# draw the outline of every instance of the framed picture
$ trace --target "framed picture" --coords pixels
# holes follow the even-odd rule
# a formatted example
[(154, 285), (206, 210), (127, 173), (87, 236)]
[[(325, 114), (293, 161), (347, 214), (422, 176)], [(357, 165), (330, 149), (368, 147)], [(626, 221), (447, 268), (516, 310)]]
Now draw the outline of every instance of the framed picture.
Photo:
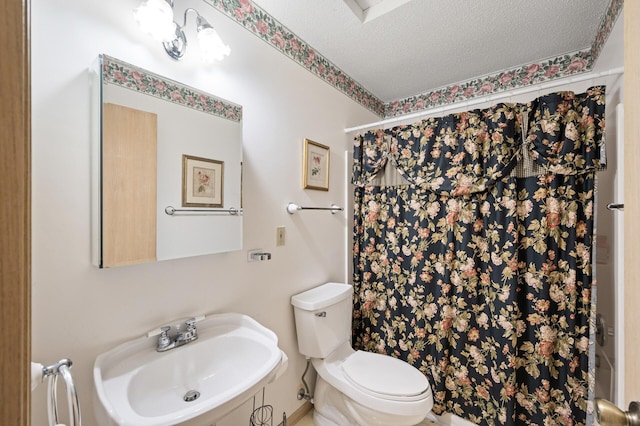
[(303, 188), (328, 191), (329, 189), (329, 171), (330, 149), (329, 147), (305, 138), (304, 143), (303, 178)]
[(182, 207), (223, 207), (223, 180), (224, 162), (216, 160), (186, 155), (183, 155), (182, 198)]

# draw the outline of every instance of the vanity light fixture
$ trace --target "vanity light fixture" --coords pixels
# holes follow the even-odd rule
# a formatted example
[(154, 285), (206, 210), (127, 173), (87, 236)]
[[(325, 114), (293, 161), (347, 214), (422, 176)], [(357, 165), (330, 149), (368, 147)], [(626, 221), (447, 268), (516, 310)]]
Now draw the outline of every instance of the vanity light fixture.
[(173, 1), (169, 2), (165, 0), (147, 0), (133, 11), (135, 19), (143, 32), (150, 35), (155, 39), (159, 41), (166, 42), (171, 41), (175, 36), (175, 28), (176, 24), (173, 20)]
[(181, 26), (174, 21), (173, 0), (145, 0), (134, 12), (135, 18), (142, 30), (163, 43), (166, 52), (173, 60), (179, 60), (184, 56), (187, 46), (187, 40), (183, 29), (187, 23), (187, 16), (190, 11), (196, 14), (196, 31), (202, 53), (202, 62), (209, 63), (221, 60), (230, 53), (230, 48), (221, 39), (214, 29), (198, 11), (192, 8), (187, 8), (184, 13), (184, 18)]

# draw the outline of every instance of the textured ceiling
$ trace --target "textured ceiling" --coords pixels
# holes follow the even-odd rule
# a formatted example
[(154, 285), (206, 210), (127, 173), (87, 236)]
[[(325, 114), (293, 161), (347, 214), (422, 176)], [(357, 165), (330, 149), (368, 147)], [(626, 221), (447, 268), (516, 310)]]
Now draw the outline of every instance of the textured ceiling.
[(407, 1), (386, 13), (364, 22), (355, 14), (346, 0), (255, 0), (256, 4), (350, 77), (383, 102), (389, 102), (428, 92), (440, 87), (536, 62), (590, 49), (611, 0), (417, 0)]

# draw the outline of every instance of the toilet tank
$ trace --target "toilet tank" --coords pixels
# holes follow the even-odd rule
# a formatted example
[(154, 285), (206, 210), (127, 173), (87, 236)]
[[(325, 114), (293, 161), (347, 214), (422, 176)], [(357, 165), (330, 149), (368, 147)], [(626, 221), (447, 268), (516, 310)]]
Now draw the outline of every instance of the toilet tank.
[(351, 285), (339, 283), (327, 283), (291, 297), (291, 302), (294, 307), (294, 312), (299, 352), (307, 357), (316, 358), (324, 358), (345, 342), (351, 342), (352, 309), (352, 299), (353, 289)]

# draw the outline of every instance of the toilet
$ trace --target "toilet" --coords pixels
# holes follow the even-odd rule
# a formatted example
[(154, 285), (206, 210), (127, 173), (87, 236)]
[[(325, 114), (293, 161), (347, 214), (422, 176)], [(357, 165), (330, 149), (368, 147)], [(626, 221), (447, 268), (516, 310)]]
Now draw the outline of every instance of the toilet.
[(431, 389), (427, 378), (416, 368), (401, 360), (386, 355), (354, 350), (351, 345), (352, 301), (353, 288), (350, 284), (328, 283), (293, 296), (291, 300), (294, 310), (299, 352), (309, 358), (317, 373), (315, 389), (313, 397), (314, 409), (313, 419), (316, 426), (409, 426), (419, 424), (431, 410), (433, 403)]

